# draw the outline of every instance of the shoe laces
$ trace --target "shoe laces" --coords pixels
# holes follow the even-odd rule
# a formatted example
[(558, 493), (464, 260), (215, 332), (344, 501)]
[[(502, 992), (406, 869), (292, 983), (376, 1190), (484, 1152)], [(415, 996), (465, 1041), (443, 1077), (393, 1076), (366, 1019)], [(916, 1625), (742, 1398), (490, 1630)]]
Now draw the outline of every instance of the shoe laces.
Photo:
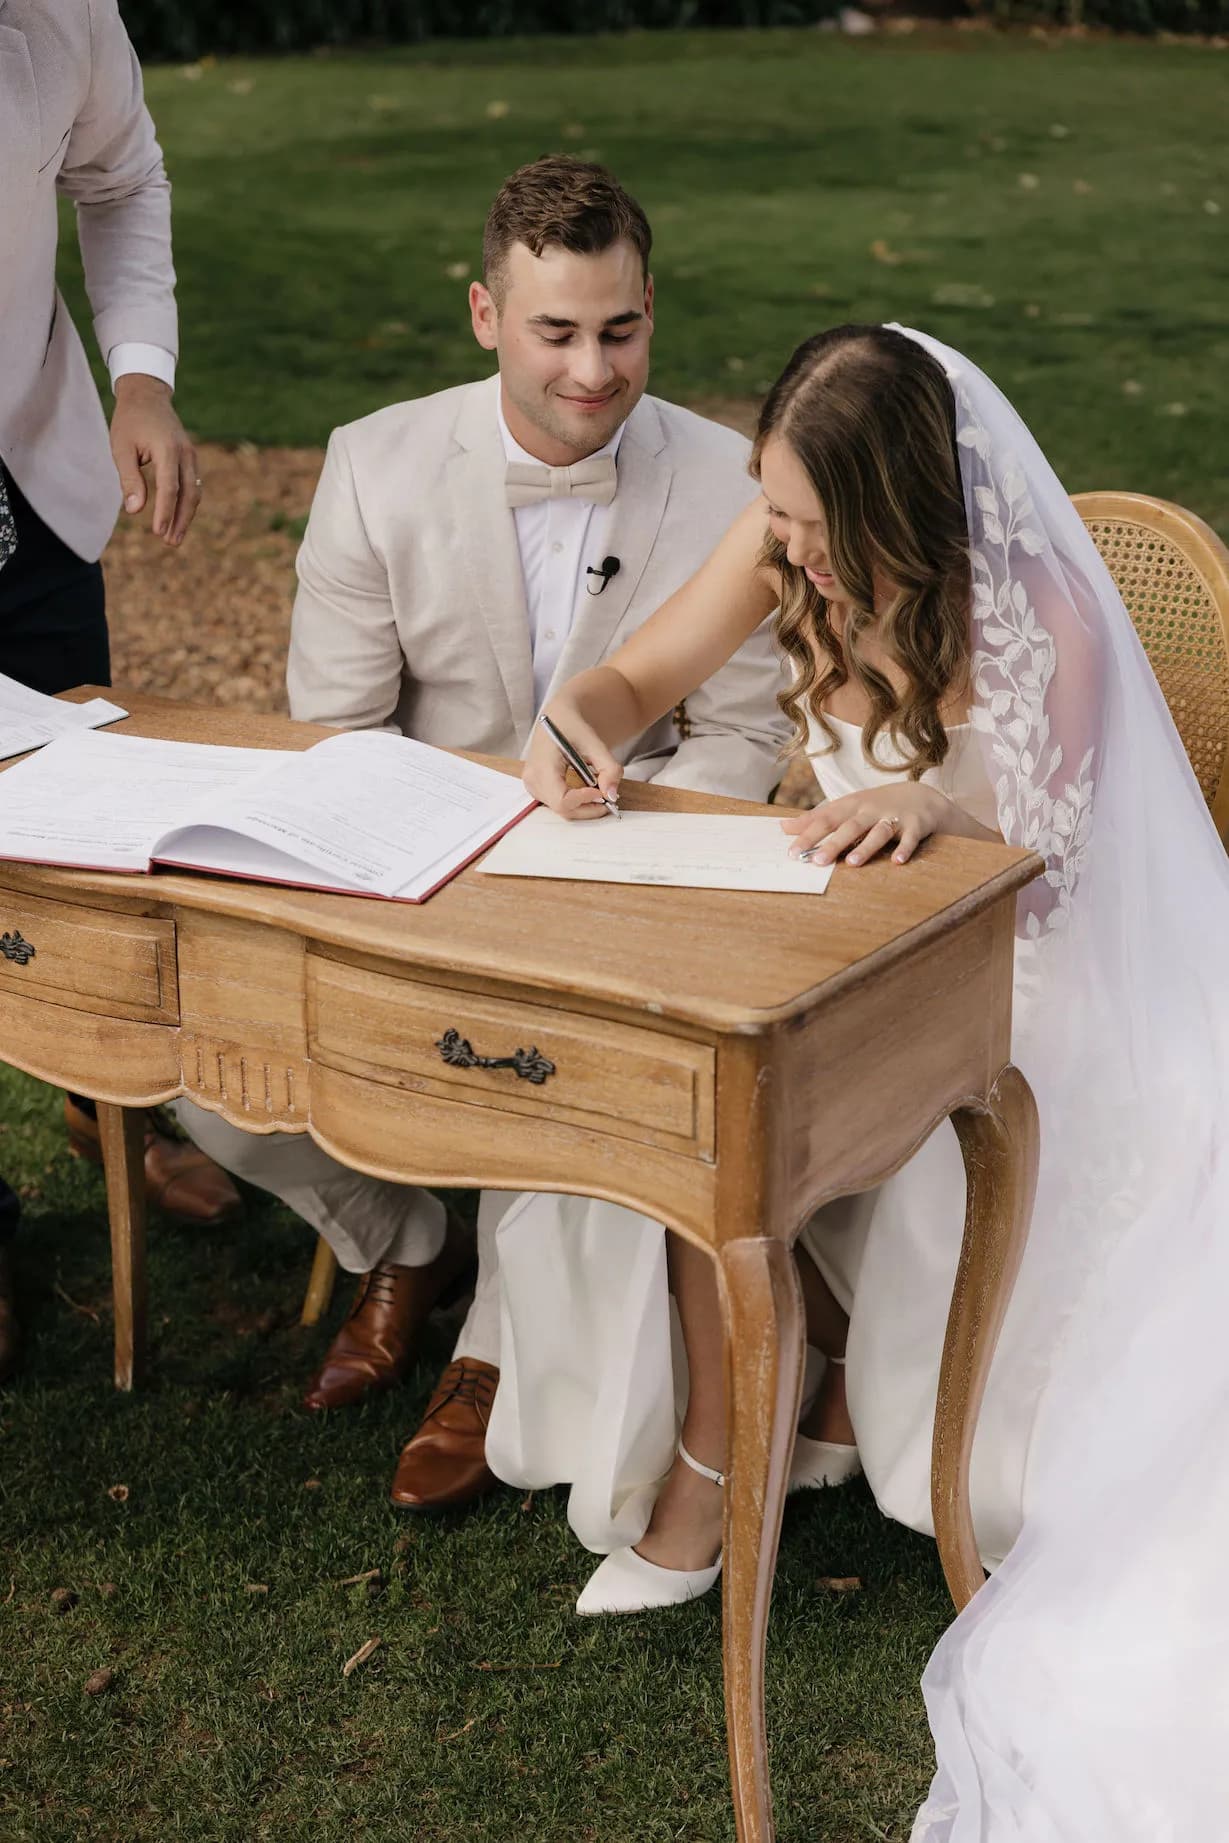
[(491, 1376), (486, 1368), (470, 1364), (464, 1359), (459, 1359), (449, 1365), (444, 1371), (423, 1421), (436, 1415), (452, 1402), (473, 1407), (484, 1424), (488, 1421), (496, 1393), (497, 1379)]
[(375, 1304), (390, 1307), (395, 1303), (397, 1276), (393, 1268), (385, 1264), (380, 1264), (363, 1275), (348, 1317), (353, 1320), (369, 1301)]

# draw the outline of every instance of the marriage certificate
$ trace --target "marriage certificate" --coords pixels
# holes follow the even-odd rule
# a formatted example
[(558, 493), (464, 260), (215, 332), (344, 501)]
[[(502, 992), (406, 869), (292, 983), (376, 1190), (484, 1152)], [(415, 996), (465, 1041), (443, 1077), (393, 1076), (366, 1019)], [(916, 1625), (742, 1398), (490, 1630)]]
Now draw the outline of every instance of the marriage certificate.
[(789, 857), (790, 838), (775, 817), (632, 811), (591, 821), (568, 821), (541, 807), (512, 830), (484, 857), (479, 867), (483, 873), (537, 878), (788, 893), (822, 893), (830, 879), (833, 867)]

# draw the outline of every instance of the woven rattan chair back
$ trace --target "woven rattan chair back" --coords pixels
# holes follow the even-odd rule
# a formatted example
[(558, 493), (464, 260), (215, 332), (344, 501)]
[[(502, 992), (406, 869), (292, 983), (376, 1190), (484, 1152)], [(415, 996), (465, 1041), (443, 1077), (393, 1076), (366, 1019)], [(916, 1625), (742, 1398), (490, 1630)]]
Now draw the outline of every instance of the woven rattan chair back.
[(1148, 496), (1122, 492), (1091, 492), (1075, 495), (1074, 502), (1116, 584), (1144, 646), (1222, 840), (1229, 846), (1229, 550), (1205, 522), (1181, 507)]

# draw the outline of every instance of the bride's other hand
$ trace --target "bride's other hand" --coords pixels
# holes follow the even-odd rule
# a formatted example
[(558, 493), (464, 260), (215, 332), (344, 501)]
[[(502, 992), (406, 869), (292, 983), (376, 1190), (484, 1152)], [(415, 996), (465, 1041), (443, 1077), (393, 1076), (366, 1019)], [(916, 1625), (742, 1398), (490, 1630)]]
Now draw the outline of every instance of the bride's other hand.
[(598, 788), (568, 784), (568, 764), (541, 724), (536, 725), (524, 764), (523, 785), (544, 805), (567, 819), (590, 819), (608, 816), (605, 797), (617, 804), (623, 769), (597, 734), (573, 708), (554, 703), (549, 713), (563, 734), (598, 777)]
[[(781, 821), (783, 831), (793, 836), (788, 855), (795, 858), (809, 852), (811, 862), (828, 864), (843, 856), (845, 862), (856, 867), (892, 847), (893, 862), (907, 862), (924, 838), (938, 832), (969, 833), (967, 815), (953, 802), (933, 788), (916, 783), (896, 783), (880, 790), (854, 793), (819, 805), (809, 813)], [(989, 836), (979, 827), (980, 836)]]

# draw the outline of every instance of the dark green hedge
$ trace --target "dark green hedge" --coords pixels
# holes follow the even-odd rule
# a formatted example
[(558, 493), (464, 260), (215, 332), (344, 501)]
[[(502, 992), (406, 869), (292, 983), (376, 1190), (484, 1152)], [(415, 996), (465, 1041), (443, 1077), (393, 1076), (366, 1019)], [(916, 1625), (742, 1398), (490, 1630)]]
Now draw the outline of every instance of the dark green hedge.
[[(121, 0), (121, 12), (143, 58), (190, 60), (208, 53), (289, 51), (368, 42), (415, 42), (438, 37), (490, 37), (543, 33), (581, 34), (634, 28), (753, 27), (808, 24), (835, 13), (841, 0)], [(950, 13), (986, 13), (1006, 23), (1048, 21), (1106, 26), (1128, 31), (1212, 31), (1229, 28), (1229, 0), (950, 0)], [(929, 0), (918, 9), (931, 14), (948, 9)]]
[(376, 41), (401, 43), (448, 37), (490, 37), (543, 33), (578, 34), (639, 28), (676, 28), (694, 26), (761, 27), (811, 23), (834, 12), (840, 0), (120, 0), (122, 13), (139, 52), (145, 57), (187, 59), (207, 53), (286, 51)]
[(1007, 23), (1045, 23), (1063, 25), (1084, 25), (1147, 35), (1156, 31), (1213, 33), (1229, 31), (1229, 0), (970, 0), (971, 10), (983, 16), (990, 16)]

